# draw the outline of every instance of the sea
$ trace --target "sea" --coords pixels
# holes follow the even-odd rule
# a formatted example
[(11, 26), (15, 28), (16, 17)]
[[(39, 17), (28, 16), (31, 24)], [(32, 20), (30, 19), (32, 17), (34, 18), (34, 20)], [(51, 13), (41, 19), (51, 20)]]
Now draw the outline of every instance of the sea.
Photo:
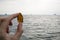
[[(60, 15), (23, 15), (24, 19), (23, 26), (22, 25), (23, 33), (21, 37), (20, 40), (60, 40)], [(9, 26), (10, 35), (14, 35), (16, 31), (18, 23), (17, 20), (17, 18), (16, 18), (12, 20), (13, 25), (10, 27)]]

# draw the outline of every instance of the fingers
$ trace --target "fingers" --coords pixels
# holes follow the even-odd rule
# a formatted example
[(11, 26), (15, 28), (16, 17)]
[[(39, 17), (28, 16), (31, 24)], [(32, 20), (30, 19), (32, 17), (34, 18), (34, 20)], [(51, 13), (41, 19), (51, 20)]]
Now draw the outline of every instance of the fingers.
[(5, 19), (4, 20), (0, 26), (6, 34), (8, 32), (7, 27), (10, 25), (12, 25), (11, 20), (18, 16), (18, 12), (17, 14), (14, 14), (9, 16), (5, 18), (0, 18), (1, 20)]
[(8, 23), (12, 24), (10, 23), (12, 19), (16, 18), (19, 14), (20, 13), (15, 13), (17, 14), (13, 14), (9, 16), (4, 19), (5, 18), (0, 18), (5, 20), (4, 21), (3, 23), (5, 27), (6, 26), (10, 24)]
[(22, 23), (19, 23), (18, 26), (17, 31), (13, 37), (14, 38), (18, 38), (18, 40), (21, 36), (23, 32), (22, 27)]
[(8, 17), (9, 21), (10, 21), (15, 18), (20, 14), (18, 13), (11, 15)]
[(13, 14), (5, 18), (4, 22), (2, 24), (3, 27), (6, 27), (12, 24), (11, 21), (13, 19), (18, 16), (18, 13), (14, 14)]

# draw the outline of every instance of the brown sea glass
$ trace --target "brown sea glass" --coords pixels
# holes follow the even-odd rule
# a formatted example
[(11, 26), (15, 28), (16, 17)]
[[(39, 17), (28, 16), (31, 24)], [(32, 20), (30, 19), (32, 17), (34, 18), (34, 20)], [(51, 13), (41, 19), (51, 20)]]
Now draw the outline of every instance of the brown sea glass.
[(20, 12), (17, 18), (18, 23), (19, 22), (23, 22), (23, 17), (21, 13)]

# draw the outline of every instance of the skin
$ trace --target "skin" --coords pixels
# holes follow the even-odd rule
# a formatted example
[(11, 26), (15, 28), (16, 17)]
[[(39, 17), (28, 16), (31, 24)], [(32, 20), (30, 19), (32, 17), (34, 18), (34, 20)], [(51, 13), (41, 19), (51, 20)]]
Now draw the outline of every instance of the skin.
[(18, 24), (16, 33), (12, 36), (14, 37), (9, 36), (9, 32), (8, 34), (9, 30), (9, 25), (12, 25), (12, 22), (10, 22), (20, 14), (17, 13), (15, 14), (14, 14), (4, 18), (5, 17), (2, 18), (1, 16), (0, 21), (0, 37), (1, 39), (0, 40), (19, 40), (23, 32), (22, 27), (22, 22), (18, 22), (20, 23)]

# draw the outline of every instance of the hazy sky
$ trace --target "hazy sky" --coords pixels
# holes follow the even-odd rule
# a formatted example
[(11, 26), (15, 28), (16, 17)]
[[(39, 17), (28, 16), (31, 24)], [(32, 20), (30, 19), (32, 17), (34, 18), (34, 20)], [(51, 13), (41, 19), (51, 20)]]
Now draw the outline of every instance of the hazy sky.
[(42, 14), (46, 15), (44, 14), (60, 14), (60, 0), (0, 0), (0, 14), (5, 14), (3, 13), (11, 14), (19, 12), (22, 12), (22, 14), (28, 14), (26, 15), (31, 14), (35, 15), (35, 14), (39, 15), (40, 14), (41, 15)]

